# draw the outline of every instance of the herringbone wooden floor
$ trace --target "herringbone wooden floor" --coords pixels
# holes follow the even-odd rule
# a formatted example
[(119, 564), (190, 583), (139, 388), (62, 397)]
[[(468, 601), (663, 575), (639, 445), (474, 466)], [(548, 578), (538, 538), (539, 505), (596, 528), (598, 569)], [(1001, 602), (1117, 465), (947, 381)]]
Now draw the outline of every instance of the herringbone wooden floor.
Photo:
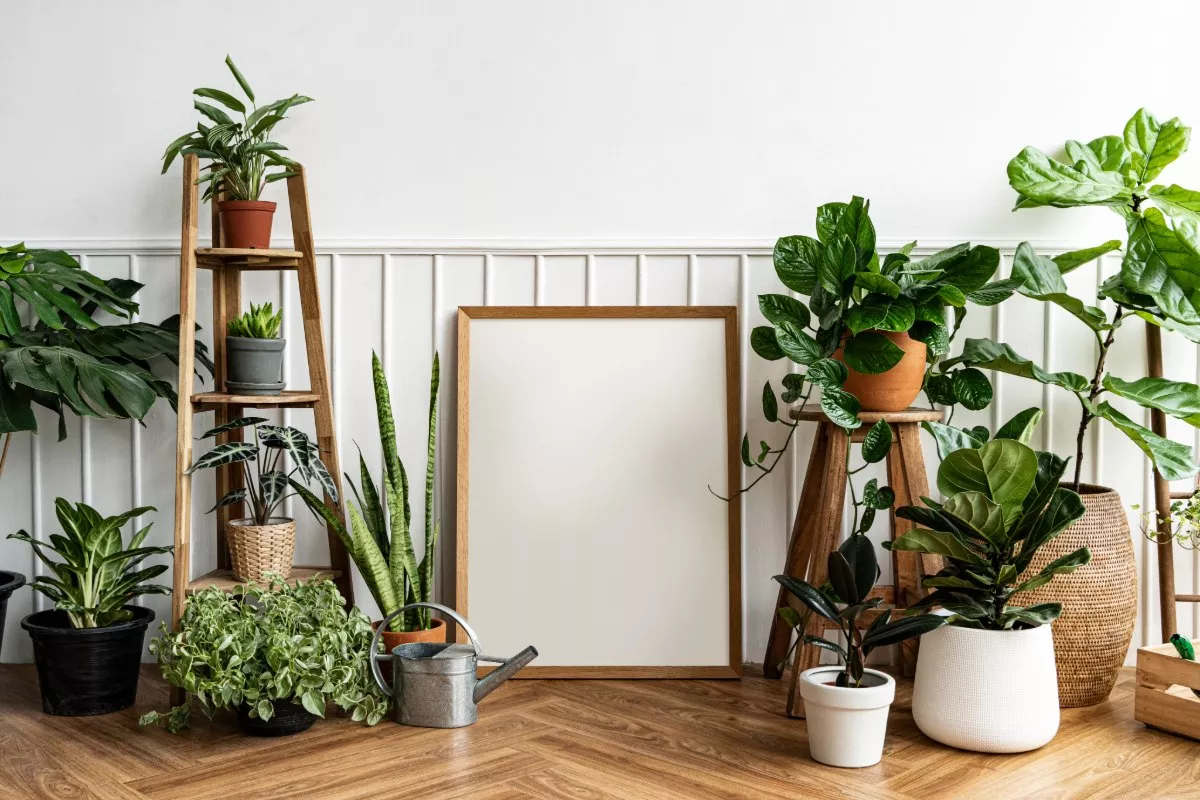
[(1132, 720), (1132, 671), (1127, 671), (1109, 701), (1093, 708), (1066, 710), (1057, 739), (1039, 752), (1009, 756), (988, 756), (951, 750), (935, 744), (917, 732), (908, 709), (908, 687), (903, 685), (892, 712), (884, 761), (871, 769), (845, 770), (823, 767), (808, 759), (804, 723), (784, 716), (785, 684), (756, 677), (737, 681), (513, 681), (485, 700), (477, 725), (453, 731), (406, 728), (387, 721), (370, 730), (342, 718), (320, 722), (303, 735), (280, 739), (253, 739), (240, 735), (232, 719), (200, 720), (182, 736), (137, 729), (137, 715), (166, 703), (166, 690), (152, 667), (146, 667), (136, 708), (103, 717), (57, 718), (42, 714), (32, 667), (0, 666), (0, 798), (189, 798), (371, 798), (512, 800), (516, 798), (671, 798), (889, 798), (923, 800), (938, 798), (1200, 798), (1200, 744), (1148, 729)]

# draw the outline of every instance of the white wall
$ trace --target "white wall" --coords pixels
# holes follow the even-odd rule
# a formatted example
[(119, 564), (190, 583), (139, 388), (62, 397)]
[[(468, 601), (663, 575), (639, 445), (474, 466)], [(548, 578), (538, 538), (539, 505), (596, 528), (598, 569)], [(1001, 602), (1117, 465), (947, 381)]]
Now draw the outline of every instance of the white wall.
[[(199, 85), (233, 86), (220, 60), (231, 52), (264, 99), (300, 90), (317, 98), (278, 131), (310, 170), (314, 224), (323, 252), (343, 461), (350, 467), (354, 439), (377, 459), (367, 379), (369, 348), (381, 348), (392, 372), (407, 457), (419, 464), (423, 388), (433, 347), (452, 365), (452, 312), (459, 303), (739, 303), (745, 332), (758, 318), (753, 295), (775, 285), (767, 254), (776, 235), (809, 232), (815, 205), (857, 193), (870, 197), (881, 240), (894, 245), (917, 237), (930, 246), (968, 239), (1011, 248), (1023, 238), (1066, 249), (1121, 235), (1118, 218), (1099, 210), (1011, 212), (1003, 165), (1021, 147), (1116, 132), (1138, 105), (1197, 124), (1200, 102), (1187, 79), (1200, 7), (1159, 2), (1152, 44), (1143, 44), (1123, 2), (1040, 3), (562, 2), (214, 2), (204, 7), (147, 2), (7, 4), (0, 12), (8, 65), (0, 74), (7, 121), (0, 129), (5, 191), (0, 196), (0, 241), (27, 239), (85, 254), (90, 270), (144, 280), (143, 317), (155, 320), (172, 313), (177, 289), (178, 171), (159, 177), (158, 157), (166, 143), (195, 122), (188, 91)], [(156, 504), (157, 537), (170, 540), (174, 415), (160, 405), (142, 430), (125, 423), (70, 422), (70, 439), (19, 437), (0, 487), (4, 529), (53, 530), (53, 496), (84, 497), (112, 513), (137, 501)], [(746, 657), (760, 659), (774, 594), (769, 579), (780, 564), (808, 440), (803, 439), (789, 470), (762, 484), (746, 507)], [(1065, 316), (1021, 300), (971, 317), (968, 335), (997, 335), (1054, 369), (1079, 368), (1090, 358), (1090, 340)], [(1085, 474), (1119, 488), (1126, 501), (1146, 503), (1151, 488), (1141, 455), (1112, 432), (1096, 430)], [(1067, 452), (1074, 412), (1069, 398), (1005, 377), (996, 409), (978, 416), (985, 423), (1031, 405), (1049, 404), (1046, 444)], [(440, 489), (450, 499), (453, 479), (452, 369), (445, 385)], [(1131, 325), (1118, 345), (1112, 369), (1130, 377), (1140, 369), (1142, 332)], [(28, 658), (28, 643), (15, 624), (31, 605), (25, 589), (11, 603), (5, 659)], [(754, 436), (758, 388), (778, 368), (747, 357), (745, 389)], [(1173, 378), (1196, 379), (1196, 348), (1172, 340), (1166, 361)], [(1138, 541), (1142, 613), (1156, 605), (1152, 549)], [(1200, 156), (1194, 153), (1167, 173), (1174, 183), (1200, 185)], [(0, 565), (30, 572), (28, 552), (0, 540)], [(1176, 564), (1180, 590), (1196, 590), (1198, 563), (1181, 555)], [(282, 285), (275, 275), (255, 275), (247, 295), (273, 298)], [(306, 523), (303, 558), (318, 559), (322, 543)], [(1094, 292), (1097, 269), (1070, 276), (1078, 292)], [(306, 377), (294, 352), (288, 375), (299, 386)], [(1181, 628), (1197, 632), (1191, 609), (1180, 606)], [(1135, 645), (1157, 631), (1140, 624)], [(200, 539), (198, 567), (212, 550)]]

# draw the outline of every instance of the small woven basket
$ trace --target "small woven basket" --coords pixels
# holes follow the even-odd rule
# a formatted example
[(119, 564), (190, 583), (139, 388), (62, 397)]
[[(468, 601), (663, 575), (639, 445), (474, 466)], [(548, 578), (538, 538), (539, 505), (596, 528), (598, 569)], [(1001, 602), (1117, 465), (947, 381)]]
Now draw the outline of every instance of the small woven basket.
[(1062, 602), (1064, 610), (1052, 628), (1061, 706), (1065, 708), (1087, 706), (1102, 702), (1111, 692), (1128, 652), (1136, 617), (1136, 565), (1126, 510), (1117, 492), (1104, 487), (1082, 484), (1079, 491), (1087, 513), (1040, 549), (1021, 580), (1035, 575), (1051, 561), (1087, 545), (1091, 553), (1091, 562), (1069, 574), (1057, 576), (1041, 588), (1015, 596), (1013, 603), (1023, 606), (1049, 602)]
[(296, 522), (286, 518), (272, 518), (268, 525), (255, 525), (251, 518), (228, 521), (226, 528), (226, 535), (233, 574), (236, 580), (260, 583), (266, 583), (265, 572), (280, 573), (286, 580), (290, 575), (295, 548)]

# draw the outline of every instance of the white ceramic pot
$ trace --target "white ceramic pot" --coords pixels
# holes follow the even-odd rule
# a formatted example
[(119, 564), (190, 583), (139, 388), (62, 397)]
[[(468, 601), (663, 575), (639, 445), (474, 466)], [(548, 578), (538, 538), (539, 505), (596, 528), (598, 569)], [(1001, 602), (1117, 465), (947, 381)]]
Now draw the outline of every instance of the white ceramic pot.
[(804, 671), (800, 677), (800, 690), (804, 704), (810, 752), (813, 759), (824, 764), (840, 767), (866, 767), (878, 763), (882, 756), (889, 709), (895, 695), (895, 682), (888, 674), (866, 668), (860, 688), (838, 687), (833, 684), (844, 666), (823, 666)]
[(922, 635), (912, 699), (913, 720), (925, 735), (946, 745), (979, 752), (998, 753), (1022, 752), (1042, 747), (1054, 737), (1059, 725), (1058, 688), (1051, 625), (1022, 630), (996, 631), (946, 626)]

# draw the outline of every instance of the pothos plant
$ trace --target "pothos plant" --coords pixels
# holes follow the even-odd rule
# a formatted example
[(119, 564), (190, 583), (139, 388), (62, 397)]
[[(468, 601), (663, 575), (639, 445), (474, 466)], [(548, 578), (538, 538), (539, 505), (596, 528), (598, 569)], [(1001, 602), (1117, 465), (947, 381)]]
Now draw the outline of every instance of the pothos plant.
[[(307, 504), (312, 496), (303, 483), (317, 482), (335, 503), (338, 497), (337, 485), (321, 460), (318, 446), (304, 432), (292, 427), (271, 425), (265, 417), (242, 417), (211, 429), (199, 438), (207, 439), (252, 426), (254, 430), (254, 441), (233, 441), (222, 443), (200, 456), (187, 471), (189, 475), (197, 470), (241, 463), (245, 486), (229, 490), (209, 512), (239, 502), (248, 501), (254, 525), (267, 525), (285, 499), (299, 492)], [(291, 469), (286, 469), (285, 455), (290, 457)], [(324, 509), (324, 504), (316, 500), (317, 505)]]
[(1105, 419), (1148, 455), (1158, 473), (1170, 481), (1194, 475), (1198, 469), (1190, 447), (1160, 436), (1131, 419), (1104, 399), (1105, 395), (1122, 398), (1146, 409), (1156, 409), (1200, 428), (1200, 387), (1190, 383), (1150, 377), (1123, 378), (1106, 371), (1107, 357), (1124, 322), (1135, 317), (1200, 343), (1200, 191), (1153, 183), (1164, 168), (1186, 152), (1191, 130), (1175, 118), (1162, 123), (1142, 108), (1128, 121), (1122, 135), (1103, 136), (1084, 144), (1070, 139), (1064, 147), (1070, 163), (1063, 163), (1027, 146), (1008, 165), (1009, 183), (1019, 193), (1016, 208), (1106, 206), (1123, 218), (1127, 235), (1120, 271), (1101, 283), (1098, 296), (1110, 302), (1109, 311), (1087, 304), (1069, 293), (1063, 275), (1123, 245), (1119, 240), (1051, 258), (1038, 255), (1028, 242), (1017, 247), (1011, 278), (992, 287), (1001, 300), (1014, 292), (1062, 307), (1090, 330), (1096, 342), (1094, 368), (1090, 377), (1073, 372), (1048, 372), (1004, 344), (985, 339), (967, 339), (962, 354), (950, 364), (995, 370), (1060, 387), (1076, 397), (1080, 405), (1073, 485), (1079, 487), (1086, 430), (1094, 419)]
[(372, 726), (385, 716), (388, 702), (373, 680), (370, 663), (373, 632), (368, 619), (359, 608), (345, 609), (343, 598), (330, 580), (300, 581), (294, 587), (275, 579), (267, 589), (252, 585), (233, 594), (212, 586), (189, 597), (178, 631), (171, 633), (163, 622), (160, 636), (149, 643), (167, 682), (188, 692), (186, 701), (166, 712), (150, 711), (139, 719), (141, 726), (160, 724), (173, 733), (187, 726), (191, 712), (197, 708), (210, 719), (220, 709), (247, 706), (250, 717), (270, 721), (277, 702), (296, 702), (311, 713), (324, 718), (327, 702)]

